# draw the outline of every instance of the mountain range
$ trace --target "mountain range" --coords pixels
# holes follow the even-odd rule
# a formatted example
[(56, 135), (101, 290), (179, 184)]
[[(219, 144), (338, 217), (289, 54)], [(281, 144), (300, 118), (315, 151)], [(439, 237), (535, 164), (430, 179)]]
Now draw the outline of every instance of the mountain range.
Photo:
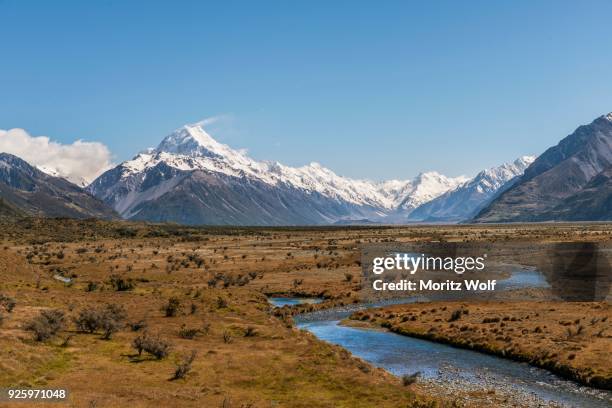
[(448, 191), (436, 198), (420, 206), (409, 214), (408, 220), (426, 222), (459, 222), (472, 219), (475, 215), (495, 197), (516, 182), (530, 164), (536, 159), (532, 156), (524, 156), (511, 163), (507, 163), (500, 166), (484, 170), (479, 173), (472, 179), (452, 190)]
[(58, 217), (79, 217), (116, 218), (197, 225), (263, 225), (396, 224), (442, 222), (502, 222), (584, 220), (612, 220), (612, 114), (607, 114), (578, 129), (539, 157), (523, 156), (512, 162), (484, 170), (473, 177), (448, 177), (436, 172), (424, 172), (413, 178), (376, 182), (342, 177), (317, 163), (299, 167), (290, 167), (277, 162), (259, 161), (212, 138), (199, 123), (181, 127), (162, 140), (156, 148), (151, 148), (105, 172), (84, 189), (60, 177), (54, 169), (37, 168), (10, 154), (0, 153), (0, 217), (26, 215)]
[[(274, 162), (255, 161), (244, 153), (216, 141), (198, 124), (183, 126), (165, 138), (156, 148), (147, 150), (103, 174), (87, 187), (88, 191), (115, 209), (122, 217), (135, 220), (168, 221), (191, 224), (281, 225), (374, 223), (402, 223), (411, 221), (408, 216), (416, 209), (447, 192), (465, 185), (473, 179), (465, 177), (447, 177), (435, 172), (422, 173), (413, 179), (376, 182), (345, 178), (316, 163), (297, 168)], [(526, 161), (519, 161), (520, 165), (503, 165), (504, 170), (492, 169), (488, 174), (491, 191), (523, 172)], [(471, 205), (479, 205), (490, 196), (486, 195), (473, 197)]]
[(555, 146), (548, 149), (529, 166), (518, 180), (478, 213), (473, 221), (480, 222), (515, 222), (538, 221), (589, 221), (612, 220), (612, 185), (610, 177), (612, 176), (612, 113), (599, 117), (589, 124), (578, 127), (573, 133), (563, 139)]

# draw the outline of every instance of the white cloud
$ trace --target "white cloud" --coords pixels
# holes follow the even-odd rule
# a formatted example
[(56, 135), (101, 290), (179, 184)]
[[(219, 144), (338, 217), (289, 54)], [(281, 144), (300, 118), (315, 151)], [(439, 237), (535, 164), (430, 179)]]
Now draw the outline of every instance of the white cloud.
[(206, 118), (195, 123), (194, 125), (199, 125), (205, 128), (214, 124), (218, 124), (220, 122), (228, 122), (233, 120), (233, 115), (231, 114), (220, 114), (222, 115), (218, 115)]
[(99, 142), (89, 142), (78, 140), (70, 144), (63, 144), (51, 140), (45, 136), (34, 137), (30, 135), (23, 129), (16, 128), (8, 130), (0, 130), (0, 151), (16, 155), (29, 163), (38, 167), (45, 172), (63, 177), (80, 185), (88, 184), (106, 170), (113, 166), (109, 149), (103, 144)]

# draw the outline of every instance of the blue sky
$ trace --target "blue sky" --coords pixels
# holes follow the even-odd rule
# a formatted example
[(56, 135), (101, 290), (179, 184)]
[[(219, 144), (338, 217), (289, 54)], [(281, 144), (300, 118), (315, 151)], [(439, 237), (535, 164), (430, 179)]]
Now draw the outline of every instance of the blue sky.
[(412, 177), (421, 171), (436, 170), (449, 175), (469, 174), (525, 154), (538, 154), (581, 125), (612, 109), (611, 1), (487, 1), (377, 2), (341, 1), (267, 2), (107, 1), (89, 2), (0, 0), (0, 129), (23, 128), (33, 135), (46, 135), (65, 144), (80, 139), (105, 143), (113, 153), (115, 161), (126, 160), (145, 147), (156, 145), (168, 133), (183, 124), (214, 116), (223, 116), (209, 131), (219, 140), (237, 148), (247, 148), (252, 156), (298, 166), (315, 160), (345, 176), (376, 179)]

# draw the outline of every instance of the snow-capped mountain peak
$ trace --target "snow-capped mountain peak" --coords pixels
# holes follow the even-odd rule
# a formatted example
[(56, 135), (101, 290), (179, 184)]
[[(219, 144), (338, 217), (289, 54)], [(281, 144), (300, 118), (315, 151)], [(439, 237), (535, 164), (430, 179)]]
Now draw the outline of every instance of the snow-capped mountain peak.
[(412, 187), (399, 206), (402, 211), (410, 211), (427, 202), (432, 200), (450, 190), (455, 188), (469, 180), (468, 177), (462, 176), (451, 178), (433, 171), (419, 173), (412, 183)]
[(162, 140), (156, 150), (158, 152), (165, 152), (175, 154), (197, 157), (223, 157), (242, 156), (241, 152), (232, 149), (228, 146), (218, 142), (209, 135), (204, 129), (202, 123), (198, 123), (190, 125), (186, 125), (180, 128)]
[[(284, 185), (308, 192), (315, 192), (332, 199), (345, 201), (354, 204), (391, 209), (397, 205), (399, 199), (378, 183), (365, 180), (357, 180), (340, 176), (316, 161), (301, 167), (290, 167), (277, 162), (258, 161), (251, 158), (243, 151), (234, 149), (217, 141), (204, 130), (201, 123), (181, 127), (162, 140), (157, 148), (145, 150), (132, 159), (121, 164), (121, 177), (125, 179), (140, 178), (141, 174), (162, 163), (172, 168), (182, 171), (200, 171), (218, 173), (233, 177), (244, 178), (260, 181), (272, 186)], [(396, 181), (400, 185), (409, 185), (410, 181)], [(95, 185), (91, 190), (98, 190)]]
[(535, 160), (535, 156), (522, 156), (510, 163), (505, 163), (497, 167), (493, 167), (482, 171), (471, 180), (470, 183), (482, 191), (492, 191), (497, 189), (516, 176), (523, 174), (526, 168)]
[(522, 156), (512, 162), (503, 164), (499, 166), (486, 169), (480, 172), (473, 178), (465, 181), (434, 199), (428, 201), (418, 207), (408, 216), (411, 221), (455, 221), (469, 219), (474, 213), (485, 205), (502, 189), (522, 174), (525, 170), (536, 158), (531, 156)]
[[(94, 181), (88, 190), (111, 205), (126, 218), (166, 220), (164, 205), (183, 207), (185, 201), (196, 200), (183, 211), (176, 210), (171, 219), (189, 222), (204, 222), (215, 217), (228, 217), (229, 223), (249, 216), (250, 210), (262, 220), (295, 220), (299, 223), (327, 223), (350, 219), (383, 219), (389, 214), (407, 214), (415, 208), (466, 182), (468, 178), (462, 176), (453, 178), (431, 171), (422, 173), (413, 179), (377, 182), (341, 176), (317, 162), (298, 167), (291, 167), (278, 162), (254, 160), (245, 151), (237, 150), (215, 140), (204, 128), (202, 123), (183, 126), (164, 138), (157, 148), (145, 150)], [(171, 197), (177, 194), (183, 194), (180, 204)], [(198, 208), (196, 215), (190, 215), (194, 208)]]
[(262, 178), (266, 178), (264, 172), (267, 167), (266, 163), (261, 163), (251, 159), (243, 151), (235, 150), (228, 146), (217, 141), (205, 131), (201, 123), (185, 125), (164, 138), (157, 148), (144, 150), (131, 160), (125, 162), (120, 165), (123, 169), (122, 177), (126, 178), (154, 167), (161, 163), (181, 171), (193, 171), (197, 170), (217, 172), (236, 177), (248, 176)]

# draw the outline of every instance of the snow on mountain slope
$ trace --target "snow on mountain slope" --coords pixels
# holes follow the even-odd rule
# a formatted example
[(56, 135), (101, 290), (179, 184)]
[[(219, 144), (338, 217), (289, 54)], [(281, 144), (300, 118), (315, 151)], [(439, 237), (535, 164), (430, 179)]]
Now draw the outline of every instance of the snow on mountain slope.
[(62, 178), (84, 189), (89, 183), (85, 178), (79, 176), (62, 174), (59, 170), (43, 165), (39, 165), (35, 167), (50, 176)]
[(324, 195), (357, 204), (366, 204), (389, 208), (394, 204), (384, 193), (380, 193), (377, 184), (367, 181), (353, 180), (339, 176), (316, 163), (297, 168), (285, 166), (277, 162), (264, 162), (253, 160), (243, 152), (235, 150), (214, 140), (199, 124), (184, 126), (163, 140), (156, 149), (141, 153), (131, 160), (121, 164), (123, 179), (151, 168), (162, 162), (171, 167), (182, 171), (202, 170), (220, 173), (230, 176), (252, 178), (274, 185), (285, 183), (297, 188), (309, 191), (316, 191)]
[(461, 176), (454, 178), (450, 178), (435, 172), (426, 172), (418, 175), (412, 183), (413, 187), (405, 196), (403, 200), (399, 205), (399, 210), (410, 212), (418, 206), (430, 201), (448, 191), (453, 189), (469, 180), (469, 177)]
[[(307, 199), (316, 195), (321, 220), (332, 222), (345, 218), (365, 215), (354, 209), (365, 208), (368, 215), (381, 216), (396, 209), (401, 203), (408, 209), (437, 196), (465, 181), (465, 177), (449, 178), (434, 172), (421, 174), (413, 180), (395, 180), (380, 182), (350, 179), (339, 175), (315, 162), (301, 167), (290, 167), (277, 162), (256, 161), (248, 156), (244, 151), (236, 150), (216, 141), (205, 131), (200, 123), (184, 126), (166, 137), (157, 148), (144, 151), (101, 176), (88, 187), (89, 191), (111, 205), (127, 219), (135, 216), (144, 202), (156, 200), (170, 192), (186, 174), (197, 171), (230, 178), (234, 184), (238, 180), (245, 185), (257, 182), (258, 189), (267, 188), (293, 190), (293, 196), (301, 194)], [(334, 215), (327, 214), (321, 200), (328, 200), (334, 207)], [(344, 210), (338, 210), (337, 205), (344, 206)], [(232, 191), (236, 191), (236, 186), (232, 185)], [(287, 206), (281, 201), (278, 205)]]
[(532, 156), (522, 156), (513, 162), (504, 164), (500, 166), (483, 170), (472, 179), (428, 202), (415, 209), (409, 216), (409, 220), (414, 221), (461, 221), (470, 218), (487, 204), (501, 190), (518, 176), (522, 175), (527, 167), (536, 159)]
[(506, 163), (500, 166), (484, 170), (471, 180), (469, 184), (470, 186), (474, 186), (478, 192), (495, 192), (504, 184), (513, 178), (524, 173), (525, 169), (535, 160), (536, 156), (522, 156), (511, 163)]

